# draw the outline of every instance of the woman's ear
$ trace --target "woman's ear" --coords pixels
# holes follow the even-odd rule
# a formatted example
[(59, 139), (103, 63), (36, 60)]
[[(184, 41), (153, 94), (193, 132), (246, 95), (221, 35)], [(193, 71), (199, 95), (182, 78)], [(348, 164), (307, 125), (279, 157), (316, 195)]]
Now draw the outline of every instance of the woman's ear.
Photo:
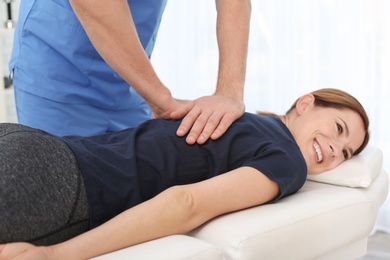
[(296, 111), (298, 115), (300, 115), (304, 113), (307, 109), (313, 106), (314, 108), (314, 104), (315, 98), (313, 94), (309, 93), (310, 94), (306, 94), (299, 98), (296, 105)]

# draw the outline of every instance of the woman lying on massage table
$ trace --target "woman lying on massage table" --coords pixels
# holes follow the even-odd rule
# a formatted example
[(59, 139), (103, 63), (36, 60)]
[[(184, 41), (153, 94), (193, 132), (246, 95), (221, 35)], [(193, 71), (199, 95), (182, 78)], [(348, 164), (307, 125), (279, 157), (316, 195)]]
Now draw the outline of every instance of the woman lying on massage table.
[[(305, 95), (297, 100), (285, 116), (246, 114), (236, 121), (220, 139), (202, 144), (188, 145), (183, 138), (177, 137), (175, 132), (180, 121), (151, 120), (133, 129), (91, 137), (54, 137), (43, 132), (20, 125), (2, 123), (0, 131), (0, 243), (9, 243), (0, 245), (0, 259), (85, 259), (164, 236), (186, 233), (218, 215), (276, 201), (298, 191), (305, 182), (307, 174), (317, 174), (335, 167), (362, 151), (369, 139), (367, 115), (359, 102), (347, 93), (334, 89), (322, 89)], [(10, 243), (16, 241), (26, 241), (31, 243)], [(48, 247), (37, 247), (33, 245), (53, 245)]]

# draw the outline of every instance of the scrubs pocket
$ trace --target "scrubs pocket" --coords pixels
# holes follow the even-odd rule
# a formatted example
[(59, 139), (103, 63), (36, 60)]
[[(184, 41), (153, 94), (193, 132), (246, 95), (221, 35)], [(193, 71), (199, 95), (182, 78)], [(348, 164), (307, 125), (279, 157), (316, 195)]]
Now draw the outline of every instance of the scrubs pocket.
[(46, 0), (36, 0), (29, 13), (23, 25), (23, 31), (20, 41), (20, 57), (24, 58), (19, 60), (16, 65), (26, 70), (33, 71), (35, 75), (39, 75), (45, 78), (51, 78), (57, 81), (61, 81), (79, 85), (88, 85), (88, 78), (84, 75), (89, 72), (92, 60), (97, 54), (83, 28), (72, 10), (55, 2)]

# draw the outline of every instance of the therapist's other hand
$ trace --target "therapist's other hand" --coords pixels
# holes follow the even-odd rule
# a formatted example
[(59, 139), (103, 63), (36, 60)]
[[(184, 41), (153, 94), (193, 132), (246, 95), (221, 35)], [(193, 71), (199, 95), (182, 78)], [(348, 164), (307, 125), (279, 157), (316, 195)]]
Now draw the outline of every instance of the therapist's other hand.
[[(176, 133), (179, 136), (183, 136), (190, 132), (186, 138), (186, 143), (191, 144), (197, 143), (201, 144), (205, 143), (209, 138), (215, 140), (222, 136), (235, 120), (236, 120), (244, 114), (245, 108), (243, 101), (221, 95), (215, 94), (211, 96), (206, 96), (193, 100), (194, 104), (190, 104), (171, 114), (172, 119), (178, 119), (185, 116)], [(193, 105), (192, 108), (189, 106)], [(190, 111), (188, 112), (189, 107)]]
[(159, 105), (154, 106), (150, 104), (149, 105), (152, 111), (152, 117), (155, 118), (160, 118), (169, 120), (174, 119), (181, 119), (176, 117), (172, 117), (172, 113), (173, 114), (177, 111), (182, 111), (183, 115), (182, 117), (190, 111), (194, 105), (194, 102), (190, 100), (186, 100), (176, 99), (171, 97), (163, 102), (162, 103), (161, 101)]

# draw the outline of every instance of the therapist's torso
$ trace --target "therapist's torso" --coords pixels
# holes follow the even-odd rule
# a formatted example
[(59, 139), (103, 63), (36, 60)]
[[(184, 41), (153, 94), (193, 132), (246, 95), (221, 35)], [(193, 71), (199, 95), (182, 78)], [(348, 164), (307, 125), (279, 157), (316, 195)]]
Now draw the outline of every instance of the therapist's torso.
[[(90, 104), (98, 107), (116, 110), (129, 108), (139, 101), (129, 90), (130, 86), (114, 71), (109, 66), (96, 51), (72, 9), (68, 0), (22, 0), (20, 5), (19, 16), (15, 33), (14, 44), (10, 65), (10, 71), (14, 71), (15, 80), (19, 83), (17, 87), (32, 94), (60, 102), (72, 104)], [(128, 0), (135, 25), (141, 42), (149, 58), (153, 50), (158, 30), (166, 4), (166, 0)]]

